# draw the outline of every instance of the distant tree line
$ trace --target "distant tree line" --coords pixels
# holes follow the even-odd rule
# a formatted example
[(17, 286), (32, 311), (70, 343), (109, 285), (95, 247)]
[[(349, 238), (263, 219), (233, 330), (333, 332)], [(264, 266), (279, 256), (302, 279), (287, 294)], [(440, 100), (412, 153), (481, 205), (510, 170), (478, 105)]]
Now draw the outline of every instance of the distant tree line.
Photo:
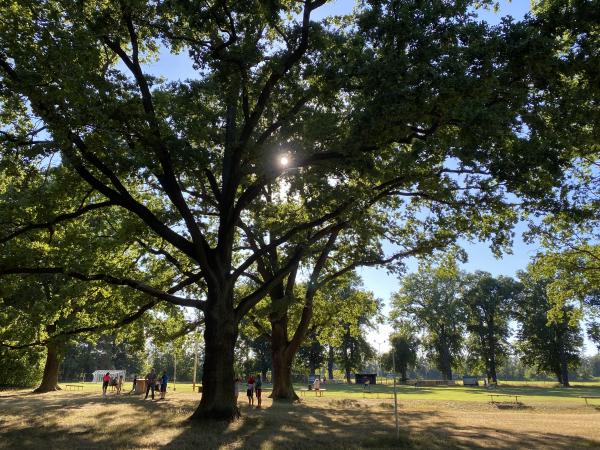
[[(582, 305), (574, 299), (557, 304), (551, 300), (549, 287), (554, 280), (536, 274), (533, 265), (518, 273), (517, 279), (503, 276), (495, 277), (486, 272), (465, 273), (458, 270), (454, 261), (446, 261), (440, 265), (422, 264), (418, 273), (409, 274), (404, 278), (400, 289), (392, 298), (392, 315), (395, 331), (390, 340), (394, 351), (394, 362), (391, 352), (383, 356), (384, 367), (390, 371), (393, 364), (404, 380), (419, 366), (418, 354), (422, 354), (439, 372), (442, 379), (452, 380), (454, 370), (470, 374), (481, 374), (494, 384), (499, 378), (512, 379), (530, 377), (540, 374), (551, 375), (566, 388), (574, 375), (580, 378), (596, 376), (595, 359), (582, 357), (583, 344)], [(600, 344), (592, 332), (597, 325), (593, 321), (593, 316), (587, 316), (588, 334), (591, 340)]]

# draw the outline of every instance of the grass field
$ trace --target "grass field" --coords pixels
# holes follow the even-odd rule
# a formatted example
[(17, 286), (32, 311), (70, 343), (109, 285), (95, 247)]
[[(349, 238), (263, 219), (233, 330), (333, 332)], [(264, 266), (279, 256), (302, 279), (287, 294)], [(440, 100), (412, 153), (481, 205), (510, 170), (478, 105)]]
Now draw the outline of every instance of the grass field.
[(362, 386), (327, 385), (324, 397), (316, 397), (310, 392), (296, 404), (273, 405), (270, 399), (265, 399), (263, 409), (250, 408), (241, 393), (239, 400), (243, 418), (231, 424), (196, 425), (186, 420), (197, 405), (200, 395), (191, 391), (191, 384), (176, 384), (177, 392), (169, 392), (166, 401), (143, 400), (142, 396), (114, 395), (102, 399), (100, 384), (85, 383), (83, 391), (64, 391), (40, 395), (32, 394), (28, 391), (0, 391), (0, 449), (109, 449), (129, 448), (142, 449), (165, 448), (173, 449), (236, 448), (269, 449), (292, 448), (399, 448), (432, 449), (463, 448), (600, 448), (600, 400), (595, 400), (596, 405), (586, 406), (580, 395), (600, 395), (600, 386), (593, 383), (578, 384), (575, 388), (567, 389), (544, 386), (504, 385), (497, 392), (521, 395), (518, 405), (506, 403), (490, 405), (487, 391), (482, 388), (450, 387), (415, 388), (410, 386), (399, 386), (398, 396), (401, 433), (399, 442), (395, 439), (392, 387), (383, 385), (371, 386), (372, 394), (364, 394)]

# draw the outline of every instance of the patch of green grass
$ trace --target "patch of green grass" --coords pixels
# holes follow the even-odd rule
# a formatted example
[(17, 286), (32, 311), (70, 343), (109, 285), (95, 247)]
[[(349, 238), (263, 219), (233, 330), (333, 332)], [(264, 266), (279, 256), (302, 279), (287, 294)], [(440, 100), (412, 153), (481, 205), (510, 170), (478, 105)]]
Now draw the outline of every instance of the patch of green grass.
[[(522, 396), (524, 401), (573, 402), (581, 402), (580, 396), (600, 396), (600, 386), (596, 383), (579, 383), (570, 388), (557, 387), (556, 383), (545, 385), (531, 385), (502, 383), (497, 389), (490, 390), (483, 387), (467, 387), (460, 385), (452, 386), (418, 387), (403, 385), (397, 385), (397, 393), (399, 400), (465, 401), (490, 402), (489, 394), (508, 394)], [(369, 389), (365, 389), (362, 385), (349, 384), (325, 384), (325, 397), (353, 399), (362, 398), (393, 398), (393, 385), (371, 385)], [(302, 394), (306, 396), (316, 396), (309, 391)], [(305, 386), (295, 386), (299, 390)]]
[[(523, 402), (536, 401), (553, 402), (582, 402), (581, 396), (600, 396), (600, 382), (577, 382), (570, 388), (563, 388), (554, 383), (538, 382), (534, 383), (514, 382), (506, 382), (500, 384), (497, 389), (489, 390), (483, 387), (465, 387), (461, 385), (453, 386), (417, 387), (406, 385), (397, 385), (397, 393), (399, 401), (406, 400), (451, 401), (490, 402), (489, 394), (508, 394), (520, 396)], [(365, 389), (362, 385), (338, 383), (322, 385), (325, 390), (323, 398), (344, 399), (393, 399), (393, 385), (385, 384), (371, 385), (369, 389)], [(68, 384), (83, 386), (83, 391), (101, 393), (101, 383), (60, 383), (63, 388)], [(173, 392), (173, 387), (177, 393), (192, 393), (192, 383), (176, 383), (175, 387), (171, 382), (169, 386), (169, 392)], [(301, 398), (311, 398), (317, 395), (312, 391), (301, 391), (308, 386), (297, 384), (294, 388)], [(128, 393), (132, 388), (131, 382), (126, 382), (123, 387), (123, 394)], [(272, 385), (265, 383), (263, 387), (265, 391), (264, 395), (268, 396)], [(245, 399), (244, 392), (240, 392), (240, 400)], [(108, 395), (116, 394), (109, 390)]]

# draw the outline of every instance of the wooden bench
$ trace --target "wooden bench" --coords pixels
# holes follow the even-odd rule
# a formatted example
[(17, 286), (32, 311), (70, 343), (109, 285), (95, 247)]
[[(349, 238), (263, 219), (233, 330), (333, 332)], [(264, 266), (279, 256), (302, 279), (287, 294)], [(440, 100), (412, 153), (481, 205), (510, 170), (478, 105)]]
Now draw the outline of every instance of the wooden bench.
[(411, 382), (412, 385), (413, 383), (415, 388), (420, 387), (427, 387), (450, 386), (454, 386), (456, 381), (452, 380), (418, 380), (416, 381)]
[(310, 389), (312, 390), (306, 389), (300, 389), (300, 391), (301, 395), (305, 396), (307, 392), (315, 392), (315, 395), (318, 396), (322, 397), (324, 392), (327, 390), (325, 389)]
[(506, 397), (513, 398), (515, 399), (514, 403), (516, 404), (520, 403), (518, 401), (518, 395), (508, 394), (487, 394), (490, 396), (492, 405), (493, 404), (496, 403), (502, 403), (500, 402), (494, 402), (494, 397)]
[(65, 387), (68, 390), (83, 390), (83, 386), (79, 385), (66, 384)]
[(588, 399), (600, 399), (600, 396), (579, 396), (579, 398), (581, 398), (585, 399), (586, 406), (588, 406)]

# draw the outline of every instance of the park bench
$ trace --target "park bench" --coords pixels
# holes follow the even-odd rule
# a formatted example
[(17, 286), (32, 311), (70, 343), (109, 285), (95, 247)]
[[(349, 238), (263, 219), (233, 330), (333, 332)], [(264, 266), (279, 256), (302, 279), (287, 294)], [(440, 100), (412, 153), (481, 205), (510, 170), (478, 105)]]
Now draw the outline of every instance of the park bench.
[(454, 386), (456, 381), (452, 380), (416, 380), (418, 381), (414, 381), (414, 387), (429, 386)]
[(586, 407), (588, 404), (588, 399), (600, 399), (600, 396), (579, 396), (579, 398), (581, 398), (585, 399)]
[(83, 390), (83, 386), (80, 385), (66, 384), (65, 387), (68, 390)]
[(516, 404), (520, 403), (518, 401), (518, 395), (510, 394), (487, 394), (490, 396), (492, 405), (493, 404), (496, 403), (502, 403), (500, 402), (496, 402), (494, 401), (494, 397), (506, 397), (513, 398), (515, 399), (514, 403)]
[(307, 392), (315, 392), (315, 395), (318, 396), (322, 397), (324, 392), (327, 390), (325, 389), (304, 389), (300, 389), (300, 391), (301, 395), (305, 396)]

